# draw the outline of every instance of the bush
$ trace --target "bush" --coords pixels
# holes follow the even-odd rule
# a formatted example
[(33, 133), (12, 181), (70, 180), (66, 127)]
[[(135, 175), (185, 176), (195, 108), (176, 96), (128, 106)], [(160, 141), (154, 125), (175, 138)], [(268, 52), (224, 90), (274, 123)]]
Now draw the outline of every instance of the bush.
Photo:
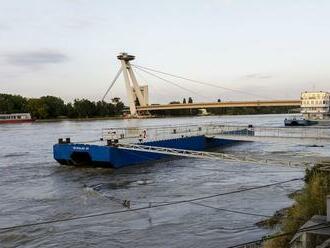
[[(330, 172), (322, 169), (328, 162), (316, 164), (312, 169), (306, 169), (305, 184), (302, 193), (295, 196), (295, 203), (289, 210), (287, 215), (282, 222), (281, 228), (281, 232), (286, 233), (297, 232), (299, 228), (313, 216), (316, 215), (326, 215), (326, 198), (330, 193)], [(264, 247), (267, 248), (275, 248), (282, 247), (284, 248), (289, 247), (289, 243), (292, 238), (295, 235), (293, 234), (266, 241)]]

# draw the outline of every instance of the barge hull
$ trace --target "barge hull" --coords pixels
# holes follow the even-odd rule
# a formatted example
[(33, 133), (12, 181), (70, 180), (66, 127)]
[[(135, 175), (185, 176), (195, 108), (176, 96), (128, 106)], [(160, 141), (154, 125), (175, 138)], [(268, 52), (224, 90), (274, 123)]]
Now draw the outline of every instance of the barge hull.
[[(116, 147), (110, 146), (93, 145), (87, 144), (65, 143), (67, 144), (57, 144), (53, 146), (54, 154), (54, 159), (58, 161), (60, 164), (71, 165), (86, 165), (110, 167), (115, 168), (119, 168), (131, 165), (141, 164), (171, 157), (168, 155), (158, 153), (121, 149)], [(241, 141), (227, 139), (211, 138), (203, 136), (196, 136), (192, 137), (188, 137), (173, 139), (145, 142), (139, 143), (143, 145), (180, 149), (194, 150), (200, 151), (218, 147), (223, 147), (241, 142)]]

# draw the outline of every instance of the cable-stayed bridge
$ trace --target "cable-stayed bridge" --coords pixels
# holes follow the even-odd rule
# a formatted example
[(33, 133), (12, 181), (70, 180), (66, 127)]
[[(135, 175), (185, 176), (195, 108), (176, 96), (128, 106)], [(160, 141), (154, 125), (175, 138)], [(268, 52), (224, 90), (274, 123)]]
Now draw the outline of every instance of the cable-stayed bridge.
[(300, 107), (302, 101), (298, 100), (263, 100), (259, 101), (237, 101), (215, 102), (207, 102), (195, 103), (165, 104), (141, 106), (137, 106), (137, 111), (146, 111), (161, 110), (184, 109), (199, 109), (216, 108), (249, 107)]
[(231, 91), (240, 94), (248, 95), (260, 99), (265, 99), (265, 97), (254, 93), (226, 87), (224, 87), (214, 83), (200, 81), (160, 71), (152, 68), (131, 64), (130, 61), (134, 60), (135, 56), (126, 53), (122, 53), (116, 57), (121, 61), (121, 67), (101, 100), (104, 100), (107, 95), (118, 79), (121, 74), (123, 74), (125, 82), (125, 86), (129, 104), (130, 114), (133, 117), (147, 114), (151, 111), (167, 110), (190, 109), (226, 108), (243, 107), (292, 107), (299, 108), (301, 105), (301, 100), (292, 100), (282, 99), (280, 100), (274, 99), (247, 101), (230, 101), (222, 102), (224, 101), (213, 102), (185, 103), (163, 104), (153, 104), (149, 103), (149, 94), (148, 85), (140, 86), (133, 70), (133, 68), (139, 71), (154, 77), (166, 83), (196, 95), (200, 95), (200, 93), (195, 91), (190, 88), (185, 87), (181, 84), (171, 80), (162, 76), (188, 81), (192, 84), (197, 84), (223, 90)]

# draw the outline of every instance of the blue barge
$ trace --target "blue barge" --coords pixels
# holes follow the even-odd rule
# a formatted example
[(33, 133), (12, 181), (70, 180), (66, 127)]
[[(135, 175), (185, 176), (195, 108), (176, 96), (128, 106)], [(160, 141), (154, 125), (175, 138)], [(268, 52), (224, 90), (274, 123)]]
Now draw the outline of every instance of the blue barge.
[[(171, 157), (170, 155), (158, 153), (123, 149), (114, 145), (97, 145), (89, 144), (71, 143), (69, 139), (66, 140), (54, 145), (53, 148), (54, 159), (58, 161), (60, 164), (67, 165), (87, 165), (108, 167), (117, 168), (149, 162)], [(149, 146), (190, 150), (201, 151), (218, 147), (223, 147), (239, 143), (240, 141), (220, 138), (210, 137), (203, 135), (197, 135), (195, 136), (183, 136), (183, 137), (160, 140), (144, 142), (139, 142), (138, 144)]]

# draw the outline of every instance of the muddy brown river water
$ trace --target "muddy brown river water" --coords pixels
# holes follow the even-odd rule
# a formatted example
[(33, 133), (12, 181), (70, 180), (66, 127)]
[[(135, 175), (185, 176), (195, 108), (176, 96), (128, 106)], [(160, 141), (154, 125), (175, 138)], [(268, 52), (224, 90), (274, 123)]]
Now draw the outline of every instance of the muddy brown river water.
[[(231, 124), (246, 124), (276, 126), (281, 126), (286, 115), (260, 115), (258, 116), (243, 116), (176, 118), (133, 120), (71, 121), (9, 125), (0, 126), (0, 247), (225, 247), (260, 238), (272, 231), (257, 227), (255, 223), (266, 218), (261, 216), (248, 215), (226, 211), (231, 210), (263, 215), (271, 215), (278, 209), (289, 206), (293, 202), (286, 195), (302, 187), (302, 181), (294, 181), (286, 184), (206, 199), (197, 202), (220, 209), (209, 208), (190, 203), (184, 203), (132, 212), (128, 212), (83, 219), (3, 230), (1, 228), (30, 223), (55, 220), (126, 209), (121, 204), (121, 200), (130, 200), (132, 209), (147, 206), (151, 202), (170, 202), (227, 192), (303, 177), (305, 168), (279, 165), (260, 165), (245, 163), (237, 163), (187, 158), (163, 161), (115, 170), (107, 168), (75, 167), (59, 165), (52, 157), (52, 146), (59, 137), (71, 137), (72, 141), (98, 139), (102, 128), (134, 126), (198, 123), (215, 121)], [(233, 154), (246, 154), (265, 157), (289, 158), (295, 160), (314, 160), (323, 157), (330, 157), (330, 143), (316, 140), (310, 144), (292, 142), (286, 139), (275, 142), (270, 140), (246, 143), (217, 150)]]

